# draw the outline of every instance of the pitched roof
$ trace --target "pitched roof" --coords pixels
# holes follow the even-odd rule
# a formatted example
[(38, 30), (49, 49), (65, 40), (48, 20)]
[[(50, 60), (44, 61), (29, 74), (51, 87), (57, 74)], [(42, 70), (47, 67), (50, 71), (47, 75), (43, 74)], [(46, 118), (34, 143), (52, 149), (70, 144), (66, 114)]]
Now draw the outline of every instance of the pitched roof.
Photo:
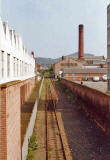
[[(90, 60), (93, 61), (91, 60), (96, 61), (106, 61), (106, 58), (103, 56), (84, 56), (84, 60), (87, 61), (88, 59), (88, 61)], [(65, 59), (72, 59), (72, 60), (80, 62), (81, 61), (77, 61), (79, 60), (77, 56), (64, 56)], [(54, 63), (54, 65), (62, 61), (62, 59)], [(81, 63), (84, 62), (83, 60)]]
[(62, 63), (68, 60), (68, 63), (72, 63), (70, 62), (75, 63), (82, 66), (82, 63), (81, 63), (76, 60), (72, 58), (66, 57), (68, 58), (66, 58), (55, 63), (54, 64), (54, 65), (60, 63)]

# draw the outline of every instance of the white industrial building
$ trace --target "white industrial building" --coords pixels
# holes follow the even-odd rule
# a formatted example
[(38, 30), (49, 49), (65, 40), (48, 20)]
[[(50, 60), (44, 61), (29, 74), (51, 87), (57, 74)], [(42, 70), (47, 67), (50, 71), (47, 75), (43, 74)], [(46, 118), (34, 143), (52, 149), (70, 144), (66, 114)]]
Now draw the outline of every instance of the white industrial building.
[(24, 80), (35, 76), (35, 61), (33, 52), (31, 53), (30, 54), (26, 48), (25, 48), (23, 44), (22, 39), (20, 36), (21, 35), (16, 34), (15, 30), (11, 29), (10, 30), (7, 22), (3, 22), (1, 16), (0, 18), (0, 84), (2, 84), (11, 81), (20, 80)]

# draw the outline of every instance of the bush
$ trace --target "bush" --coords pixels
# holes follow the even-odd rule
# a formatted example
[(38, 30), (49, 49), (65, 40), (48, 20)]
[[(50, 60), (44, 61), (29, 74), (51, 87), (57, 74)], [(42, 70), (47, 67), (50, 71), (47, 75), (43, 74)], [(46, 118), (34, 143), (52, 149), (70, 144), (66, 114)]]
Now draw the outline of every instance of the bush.
[(35, 134), (33, 134), (30, 138), (28, 148), (28, 154), (26, 160), (32, 160), (34, 157), (34, 152), (32, 152), (38, 149), (38, 147), (37, 138)]
[(35, 134), (33, 134), (30, 139), (29, 145), (29, 149), (30, 147), (33, 151), (37, 149), (38, 149), (38, 147), (37, 138)]
[(34, 152), (30, 151), (32, 152), (28, 152), (27, 159), (25, 160), (32, 160), (34, 157)]

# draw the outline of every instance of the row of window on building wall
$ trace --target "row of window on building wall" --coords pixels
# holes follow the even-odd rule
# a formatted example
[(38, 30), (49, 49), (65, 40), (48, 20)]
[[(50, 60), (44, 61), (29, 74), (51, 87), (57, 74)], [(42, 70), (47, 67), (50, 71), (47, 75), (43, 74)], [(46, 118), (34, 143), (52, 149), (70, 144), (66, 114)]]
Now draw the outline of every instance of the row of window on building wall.
[[(11, 67), (10, 58), (10, 54), (7, 54), (7, 77), (10, 77), (12, 71), (13, 73), (13, 75), (11, 76), (16, 77), (21, 76), (25, 76), (29, 74), (31, 71), (31, 73), (34, 72), (34, 69), (32, 65), (30, 64), (28, 64), (24, 62), (23, 61), (18, 59), (19, 58), (13, 57), (13, 61), (12, 63), (13, 67)], [(5, 65), (4, 61), (5, 63), (4, 55), (4, 51), (1, 51), (0, 54), (1, 54), (0, 59), (1, 63), (0, 61), (1, 65), (1, 75), (3, 79), (5, 72)], [(13, 72), (12, 70), (13, 68)]]
[(77, 66), (77, 63), (61, 63), (61, 66)]

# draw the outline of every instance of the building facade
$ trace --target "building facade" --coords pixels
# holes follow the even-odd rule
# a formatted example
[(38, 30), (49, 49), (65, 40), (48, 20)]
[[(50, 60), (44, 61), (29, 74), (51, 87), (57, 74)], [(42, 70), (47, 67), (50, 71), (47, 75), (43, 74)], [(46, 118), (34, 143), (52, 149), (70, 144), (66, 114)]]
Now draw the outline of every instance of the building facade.
[(90, 57), (87, 53), (85, 56), (84, 51), (84, 25), (80, 24), (79, 27), (79, 36), (78, 47), (79, 45), (78, 55), (76, 54), (73, 56), (63, 56), (61, 61), (55, 63), (54, 66), (54, 73), (56, 78), (58, 76), (60, 71), (63, 73), (64, 71), (64, 69), (69, 69), (74, 72), (74, 70), (72, 69), (81, 68), (79, 69), (84, 68), (93, 68), (91, 69), (98, 68), (107, 68), (106, 58), (103, 56), (97, 56), (91, 55)]
[(84, 66), (79, 62), (75, 61), (75, 60), (68, 57), (62, 57), (62, 60), (58, 62), (57, 61), (54, 65), (54, 73), (56, 78), (58, 76), (60, 71), (63, 71), (64, 68), (81, 68)]
[(21, 108), (23, 104), (28, 98), (30, 95), (32, 90), (35, 86), (35, 64), (34, 53), (29, 53), (27, 49), (24, 46), (21, 38), (14, 30), (10, 29), (7, 22), (3, 22), (0, 16), (0, 160), (21, 160)]
[(1, 16), (0, 18), (0, 54), (0, 84), (12, 81), (19, 80), (24, 80), (35, 76), (35, 60), (33, 54), (29, 53), (27, 49), (25, 48), (23, 44), (22, 39), (18, 34), (16, 34), (15, 30), (9, 29), (8, 23), (6, 22), (2, 22)]
[(63, 74), (64, 78), (75, 81), (80, 80), (85, 80), (86, 76), (88, 80), (89, 78), (89, 80), (93, 79), (94, 76), (96, 76), (100, 77), (101, 80), (102, 76), (106, 75), (107, 73), (107, 68), (78, 68), (74, 69), (76, 68), (72, 69), (71, 68), (69, 69), (65, 69), (63, 70)]
[(107, 9), (107, 65), (108, 69), (107, 73), (108, 81), (108, 91), (110, 91), (110, 4)]
[(40, 66), (37, 62), (36, 65), (37, 71), (40, 71)]

